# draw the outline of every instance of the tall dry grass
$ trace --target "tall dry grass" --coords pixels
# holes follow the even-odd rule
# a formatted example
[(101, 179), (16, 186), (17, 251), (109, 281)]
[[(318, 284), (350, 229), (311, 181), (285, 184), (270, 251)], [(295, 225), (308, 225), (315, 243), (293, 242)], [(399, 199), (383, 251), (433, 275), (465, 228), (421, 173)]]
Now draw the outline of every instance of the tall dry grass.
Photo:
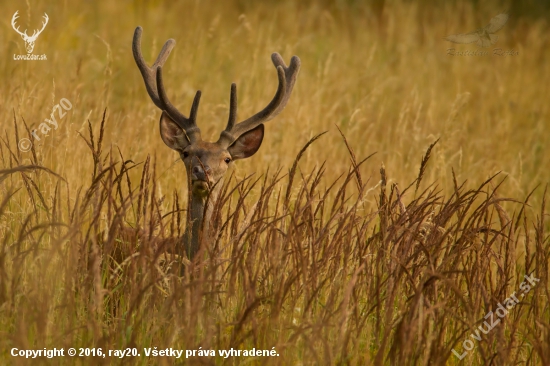
[[(27, 3), (0, 3), (1, 14), (21, 13), (24, 28), (39, 22), (44, 11), (51, 21), (36, 43), (35, 54), (47, 53), (48, 61), (32, 62), (13, 61), (13, 53), (24, 53), (22, 40), (11, 29), (8, 15), (3, 23), (0, 110), (4, 123), (0, 144), (0, 234), (0, 360), (6, 364), (28, 364), (10, 356), (11, 348), (100, 347), (104, 350), (137, 347), (142, 356), (117, 361), (113, 358), (40, 359), (44, 364), (169, 364), (176, 363), (257, 364), (549, 364), (548, 256), (550, 252), (545, 201), (549, 159), (548, 106), (547, 23), (536, 18), (518, 17), (501, 31), (498, 46), (520, 52), (511, 57), (451, 57), (445, 54), (449, 45), (441, 37), (477, 28), (501, 10), (501, 3), (428, 5), (397, 1), (374, 5), (351, 2), (186, 2), (50, 3), (39, 1)], [(131, 36), (136, 25), (144, 26), (143, 53), (150, 62), (168, 37), (178, 42), (166, 66), (168, 93), (186, 111), (197, 88), (204, 93), (198, 120), (204, 135), (215, 139), (227, 117), (229, 86), (234, 80), (239, 86), (239, 116), (249, 116), (269, 101), (277, 85), (269, 54), (300, 55), (303, 68), (289, 106), (281, 116), (266, 125), (266, 140), (257, 155), (238, 164), (215, 205), (219, 234), (197, 263), (184, 266), (169, 253), (185, 227), (186, 192), (184, 167), (158, 138), (158, 112), (148, 98), (131, 54)], [(511, 295), (531, 272), (541, 280), (504, 319), (460, 362), (453, 354), (483, 321), (485, 314)], [(186, 361), (144, 357), (143, 347), (190, 349), (277, 349), (278, 358), (191, 358)], [(19, 152), (16, 143), (44, 120), (62, 97), (72, 101), (73, 109), (28, 153)]]

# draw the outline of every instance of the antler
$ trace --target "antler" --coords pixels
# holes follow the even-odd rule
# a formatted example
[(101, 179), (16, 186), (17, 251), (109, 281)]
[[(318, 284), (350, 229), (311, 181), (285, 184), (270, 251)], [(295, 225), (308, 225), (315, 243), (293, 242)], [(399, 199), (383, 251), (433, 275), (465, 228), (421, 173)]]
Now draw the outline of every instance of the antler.
[(11, 24), (13, 29), (19, 34), (23, 37), (29, 38), (28, 37), (27, 33), (26, 35), (26, 30), (23, 32), (19, 31), (19, 27), (17, 26), (16, 28), (16, 21), (19, 16), (18, 15), (18, 11), (16, 11), (12, 18)]
[(189, 118), (180, 113), (178, 109), (170, 102), (165, 91), (162, 75), (162, 67), (158, 65), (157, 72), (157, 82), (158, 94), (163, 107), (162, 109), (167, 112), (174, 122), (176, 122), (185, 132), (190, 142), (193, 142), (201, 139), (200, 130), (196, 123), (196, 119), (201, 96), (201, 91), (199, 90), (196, 92), (191, 109)]
[(46, 20), (41, 24), (43, 24), (42, 29), (38, 31), (39, 30), (34, 30), (33, 35), (30, 37), (28, 37), (32, 40), (35, 40), (38, 36), (45, 28), (48, 23), (49, 19), (48, 15), (45, 13), (43, 17)]
[(242, 134), (272, 119), (280, 113), (285, 107), (291, 95), (300, 67), (300, 60), (297, 56), (293, 56), (289, 66), (287, 67), (282, 58), (278, 53), (273, 53), (271, 58), (273, 63), (277, 70), (279, 82), (277, 91), (271, 102), (262, 110), (251, 117), (235, 125), (237, 113), (237, 106), (236, 85), (232, 84), (231, 88), (230, 103), (230, 115), (226, 129), (220, 135), (218, 143), (225, 147), (229, 146)]
[[(141, 43), (142, 27), (137, 27), (134, 33), (132, 50), (136, 63), (143, 77), (148, 94), (156, 106), (167, 113), (173, 121), (177, 123), (185, 132), (191, 143), (200, 139), (200, 130), (196, 123), (197, 112), (201, 96), (201, 90), (196, 93), (189, 117), (184, 116), (168, 99), (164, 86), (162, 72), (162, 68), (175, 44), (174, 39), (169, 39), (164, 45), (155, 63), (150, 68), (146, 63), (141, 52)], [(221, 134), (217, 143), (227, 148), (241, 135), (270, 120), (279, 114), (285, 107), (291, 95), (300, 67), (300, 60), (297, 56), (293, 56), (288, 68), (279, 53), (273, 53), (271, 59), (277, 70), (279, 83), (277, 91), (271, 102), (262, 110), (251, 117), (235, 125), (237, 114), (237, 93), (235, 84), (231, 84), (230, 105), (230, 113), (226, 129)]]
[(151, 67), (147, 66), (141, 51), (141, 35), (143, 31), (141, 27), (137, 27), (134, 33), (133, 44), (133, 53), (136, 63), (142, 74), (148, 94), (156, 106), (167, 113), (173, 121), (177, 123), (185, 132), (190, 141), (192, 142), (200, 139), (200, 130), (196, 124), (196, 118), (201, 95), (201, 90), (197, 91), (194, 99), (189, 118), (180, 113), (178, 109), (169, 101), (164, 86), (162, 74), (162, 68), (175, 44), (174, 39), (169, 39), (164, 45), (157, 59)]
[(171, 51), (175, 45), (175, 41), (172, 39), (167, 40), (151, 68), (146, 63), (142, 55), (141, 48), (141, 36), (143, 30), (139, 25), (134, 32), (133, 43), (132, 47), (134, 58), (144, 80), (146, 89), (150, 97), (156, 106), (162, 110), (165, 108), (159, 97), (157, 88), (156, 75), (157, 68), (164, 65)]

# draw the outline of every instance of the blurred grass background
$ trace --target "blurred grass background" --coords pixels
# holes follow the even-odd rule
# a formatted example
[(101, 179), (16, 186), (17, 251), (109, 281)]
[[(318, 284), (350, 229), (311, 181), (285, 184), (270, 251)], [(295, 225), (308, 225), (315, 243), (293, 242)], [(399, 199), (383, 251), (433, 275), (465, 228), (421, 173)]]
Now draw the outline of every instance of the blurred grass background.
[[(417, 177), (421, 159), (428, 146), (439, 138), (422, 183), (424, 187), (434, 182), (446, 193), (453, 192), (452, 168), (458, 181), (473, 187), (500, 171), (508, 178), (499, 193), (522, 201), (531, 190), (550, 181), (549, 83), (548, 3), (540, 1), (431, 2), (391, 1), (183, 1), (51, 2), (40, 0), (26, 2), (4, 1), (0, 3), (1, 24), (0, 43), (0, 115), (2, 119), (2, 170), (15, 165), (15, 155), (21, 165), (36, 161), (64, 177), (70, 190), (67, 200), (76, 200), (74, 192), (89, 182), (95, 167), (88, 148), (77, 132), (86, 134), (88, 119), (97, 132), (104, 109), (108, 109), (103, 147), (119, 148), (125, 158), (142, 163), (149, 153), (155, 157), (159, 197), (177, 190), (186, 198), (185, 170), (177, 155), (163, 144), (158, 133), (159, 112), (149, 99), (132, 56), (131, 42), (135, 26), (143, 26), (142, 50), (147, 61), (152, 64), (166, 39), (174, 38), (177, 43), (165, 67), (166, 88), (173, 102), (183, 113), (188, 113), (196, 89), (203, 90), (198, 122), (206, 139), (215, 140), (225, 125), (229, 107), (229, 89), (232, 81), (238, 84), (240, 120), (250, 116), (270, 101), (278, 83), (270, 58), (272, 52), (280, 52), (287, 62), (293, 54), (302, 59), (302, 67), (294, 93), (284, 113), (266, 125), (264, 144), (254, 157), (237, 163), (236, 175), (241, 178), (255, 172), (259, 175), (281, 166), (286, 173), (301, 147), (315, 134), (330, 131), (308, 149), (299, 166), (306, 173), (326, 162), (327, 169), (321, 185), (328, 185), (349, 169), (349, 154), (336, 127), (341, 129), (359, 159), (377, 152), (360, 170), (372, 188), (378, 184), (380, 167), (383, 163), (390, 181), (406, 185)], [(492, 17), (507, 9), (511, 15), (508, 23), (499, 33), (499, 42), (489, 49), (490, 56), (448, 56), (447, 49), (476, 50), (476, 46), (451, 44), (442, 39), (447, 35), (471, 31), (486, 25)], [(62, 97), (71, 101), (73, 108), (59, 123), (59, 128), (35, 143), (36, 155), (17, 152), (14, 122), (15, 115), (20, 136), (25, 136), (23, 120), (33, 129), (43, 122)], [(13, 61), (13, 54), (26, 54), (22, 39), (11, 29), (10, 18), (17, 9), (21, 15), (18, 21), (22, 29), (39, 28), (44, 11), (49, 17), (49, 24), (37, 39), (34, 54), (47, 54), (48, 61)], [(25, 219), (35, 209), (22, 189), (1, 222), (3, 235), (15, 236)], [(3, 318), (1, 335), (21, 344), (41, 343), (32, 334), (12, 332), (28, 323), (40, 323), (41, 313), (26, 312), (26, 318)], [(37, 277), (31, 262), (28, 274), (13, 279), (22, 281), (30, 292), (15, 295), (55, 305), (55, 301), (26, 282)], [(56, 196), (56, 181), (43, 174), (37, 188), (45, 198)], [(24, 187), (21, 181), (13, 177), (0, 183), (3, 196), (11, 189)], [(44, 276), (43, 287), (58, 292), (59, 278)], [(537, 189), (529, 201), (533, 207), (540, 207), (544, 189)], [(517, 51), (517, 55), (505, 57), (491, 56), (493, 48)], [(377, 210), (377, 193), (370, 193), (365, 196), (367, 208)], [(77, 303), (86, 324), (87, 302)], [(223, 315), (231, 324), (233, 308), (225, 309)], [(375, 344), (365, 342), (363, 352), (374, 352)], [(63, 329), (71, 328), (71, 320), (64, 317)], [(16, 362), (2, 349), (4, 360)], [(298, 355), (292, 361), (308, 363)]]

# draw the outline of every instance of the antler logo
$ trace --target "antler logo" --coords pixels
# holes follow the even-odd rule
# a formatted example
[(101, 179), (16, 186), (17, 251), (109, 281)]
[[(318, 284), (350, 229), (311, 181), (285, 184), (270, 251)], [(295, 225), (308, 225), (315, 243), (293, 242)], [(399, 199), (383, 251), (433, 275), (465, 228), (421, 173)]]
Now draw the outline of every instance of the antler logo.
[(25, 47), (28, 54), (32, 53), (34, 48), (35, 42), (38, 37), (47, 25), (49, 19), (46, 13), (44, 15), (44, 20), (42, 24), (42, 28), (39, 30), (34, 30), (31, 36), (27, 35), (27, 29), (23, 32), (20, 31), (18, 26), (16, 25), (16, 21), (18, 17), (18, 11), (16, 11), (12, 18), (11, 24), (13, 28), (23, 39), (25, 43)]
[[(497, 43), (499, 36), (494, 34), (503, 28), (509, 19), (509, 14), (505, 12), (497, 15), (492, 18), (487, 26), (468, 33), (458, 34), (453, 34), (446, 37), (444, 39), (450, 42), (462, 44), (470, 44), (475, 43), (479, 48), (476, 50), (456, 50), (453, 48), (447, 48), (447, 55), (454, 56), (488, 56), (489, 52), (483, 49), (488, 48)], [(494, 48), (492, 54), (494, 56), (499, 56), (503, 57), (510, 56), (516, 56), (520, 53), (514, 49), (504, 50), (501, 48)]]
[(509, 16), (507, 13), (501, 13), (491, 19), (488, 25), (475, 31), (463, 34), (455, 34), (447, 36), (445, 39), (450, 42), (463, 44), (476, 43), (478, 47), (488, 48), (496, 43), (499, 37), (493, 33), (495, 33), (502, 29), (508, 20)]

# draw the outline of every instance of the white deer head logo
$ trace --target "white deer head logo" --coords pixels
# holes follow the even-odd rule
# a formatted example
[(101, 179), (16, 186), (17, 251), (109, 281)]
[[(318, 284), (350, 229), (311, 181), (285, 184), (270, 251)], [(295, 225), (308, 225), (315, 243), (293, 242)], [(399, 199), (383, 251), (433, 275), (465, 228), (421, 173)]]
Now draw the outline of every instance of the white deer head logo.
[(12, 21), (11, 23), (13, 28), (17, 33), (21, 35), (25, 43), (25, 47), (28, 54), (32, 53), (34, 48), (35, 42), (37, 38), (47, 25), (49, 19), (47, 13), (44, 14), (44, 21), (42, 25), (42, 29), (38, 30), (34, 30), (33, 34), (30, 36), (27, 35), (27, 29), (23, 32), (19, 31), (19, 27), (15, 25), (18, 17), (18, 11), (12, 16)]

